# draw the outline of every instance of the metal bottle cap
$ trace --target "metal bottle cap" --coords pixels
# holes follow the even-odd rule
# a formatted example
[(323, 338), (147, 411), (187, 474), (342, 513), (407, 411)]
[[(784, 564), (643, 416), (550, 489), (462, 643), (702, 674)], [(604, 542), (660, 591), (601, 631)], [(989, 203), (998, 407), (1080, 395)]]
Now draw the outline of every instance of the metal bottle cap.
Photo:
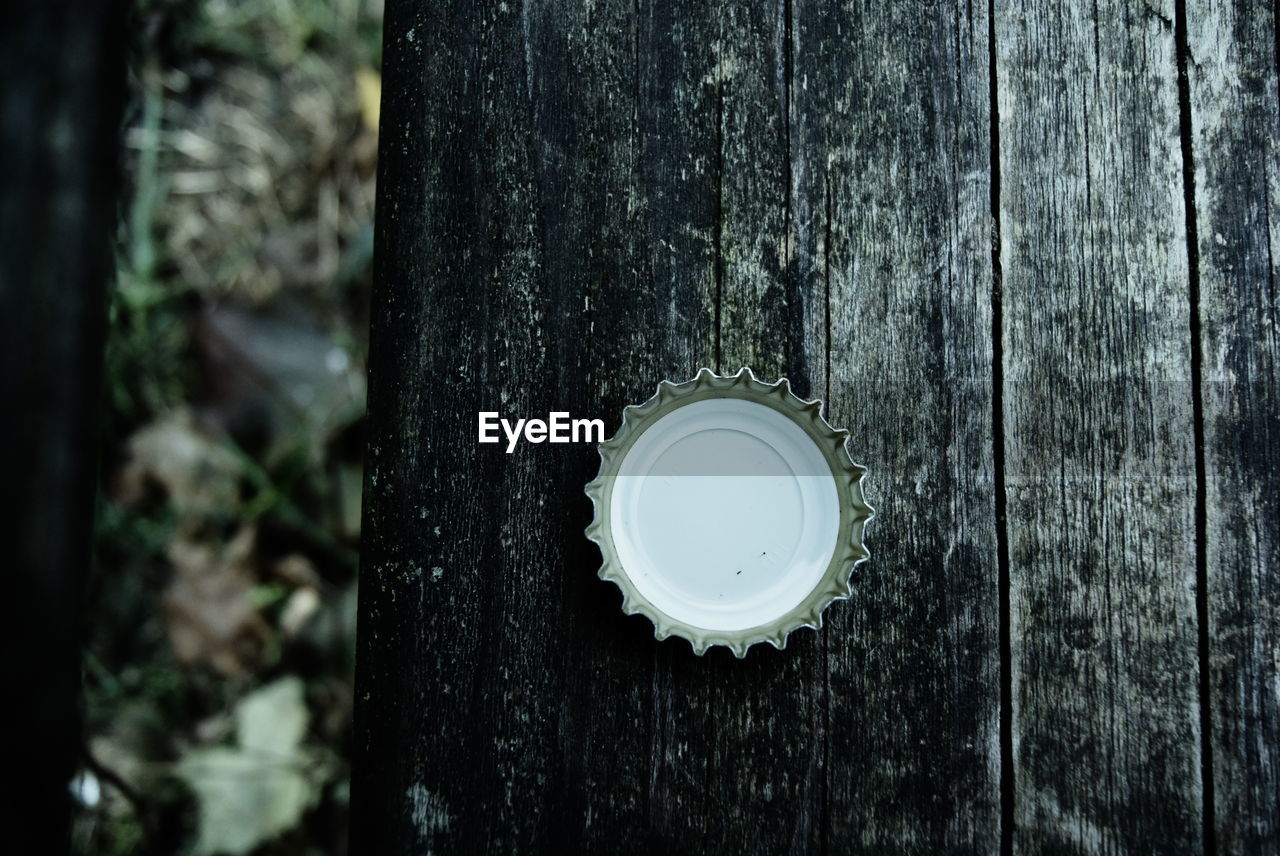
[(783, 649), (790, 632), (800, 627), (819, 628), (826, 605), (850, 595), (852, 569), (870, 556), (863, 543), (863, 529), (873, 510), (864, 501), (861, 482), (866, 469), (852, 461), (845, 447), (848, 431), (833, 429), (821, 415), (821, 402), (800, 400), (784, 378), (772, 384), (760, 382), (747, 367), (728, 377), (702, 368), (691, 381), (675, 384), (664, 380), (648, 402), (624, 408), (622, 425), (615, 436), (601, 444), (599, 476), (585, 487), (596, 512), (586, 534), (604, 554), (599, 576), (621, 588), (624, 613), (645, 615), (654, 623), (656, 639), (683, 636), (700, 655), (713, 645), (725, 645), (741, 658), (752, 644), (765, 641)]

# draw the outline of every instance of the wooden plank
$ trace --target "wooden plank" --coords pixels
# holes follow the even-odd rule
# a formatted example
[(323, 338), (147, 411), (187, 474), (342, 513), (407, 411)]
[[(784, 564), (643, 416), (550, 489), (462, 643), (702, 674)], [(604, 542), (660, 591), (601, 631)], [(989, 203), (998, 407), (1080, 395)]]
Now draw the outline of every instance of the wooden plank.
[(80, 689), (83, 581), (91, 563), (92, 528), (100, 423), (102, 352), (116, 203), (119, 123), (124, 93), (124, 34), (122, 5), (98, 0), (76, 3), (18, 1), (0, 5), (0, 403), (0, 445), (7, 502), (0, 526), (4, 547), (5, 613), (0, 625), (6, 657), (2, 670), (10, 724), (3, 739), (4, 768), (14, 785), (0, 808), (6, 851), (55, 854), (69, 852), (72, 809), (69, 784), (81, 762)]
[[(686, 378), (715, 361), (718, 181), (715, 87), (708, 83), (716, 18), (682, 12), (673, 3), (615, 4), (539, 4), (529, 16), (535, 146), (541, 151), (539, 186), (544, 197), (545, 276), (583, 297), (574, 346), (564, 352), (561, 393), (574, 409), (605, 418), (610, 434), (618, 427), (623, 407), (649, 398), (661, 378)], [(729, 823), (712, 816), (715, 789), (709, 778), (714, 695), (705, 677), (706, 666), (681, 639), (656, 644), (648, 619), (622, 616), (617, 588), (596, 578), (601, 556), (582, 534), (592, 514), (581, 490), (600, 465), (594, 448), (575, 449), (561, 489), (572, 501), (572, 521), (561, 530), (569, 552), (564, 603), (566, 698), (562, 709), (563, 799), (547, 822), (559, 852), (640, 852), (688, 846)]]
[[(570, 852), (696, 848), (704, 851), (811, 849), (819, 838), (809, 773), (815, 756), (803, 672), (817, 662), (759, 650), (747, 665), (722, 652), (698, 659), (681, 639), (656, 644), (647, 620), (621, 616), (617, 591), (594, 578), (600, 557), (581, 534), (590, 514), (581, 489), (598, 464), (593, 449), (522, 449), (510, 458), (473, 449), (475, 409), (501, 409), (521, 414), (556, 409), (603, 416), (615, 428), (623, 405), (647, 398), (659, 378), (686, 377), (717, 359), (717, 307), (736, 308), (727, 355), (778, 372), (777, 312), (754, 314), (745, 294), (760, 285), (734, 263), (767, 231), (780, 247), (786, 202), (780, 104), (775, 89), (751, 90), (757, 69), (775, 62), (774, 16), (696, 14), (675, 4), (529, 4), (517, 10), (393, 10), (388, 20), (384, 142), (366, 535), (354, 841), (368, 852), (558, 849)], [(774, 145), (751, 143), (759, 119), (774, 123)], [(775, 289), (781, 266), (764, 271)], [(433, 50), (447, 32), (451, 51)]]
[[(636, 23), (631, 4), (531, 3), (523, 7), (531, 141), (535, 155), (542, 279), (556, 292), (556, 338), (551, 341), (557, 373), (555, 406), (577, 415), (604, 418), (613, 431), (623, 406), (647, 392), (648, 377), (697, 360), (693, 353), (711, 339), (712, 316), (695, 291), (680, 289), (681, 325), (670, 325), (667, 314), (678, 299), (673, 286), (646, 277), (646, 255), (636, 233), (661, 241), (669, 236), (648, 231), (640, 170), (642, 145), (636, 123)], [(565, 552), (556, 572), (564, 586), (554, 633), (563, 685), (556, 725), (558, 739), (536, 839), (538, 848), (556, 852), (601, 852), (635, 845), (634, 831), (647, 826), (650, 759), (654, 747), (651, 707), (654, 672), (651, 628), (642, 620), (622, 620), (617, 591), (594, 577), (600, 556), (583, 534), (592, 513), (581, 487), (595, 475), (599, 460), (589, 446), (558, 454), (557, 497), (547, 499), (562, 508), (559, 526), (547, 533)]]
[(1000, 3), (995, 12), (1000, 153), (1000, 258), (1003, 270), (1004, 431), (1006, 442), (1016, 848), (1033, 852), (1195, 852), (1202, 847), (1195, 563), (1195, 481), (1190, 351), (1190, 296), (1183, 201), (1173, 2), (1144, 5), (1105, 1), (1091, 4)]
[(1277, 126), (1276, 11), (1268, 5), (1222, 0), (1189, 0), (1187, 7), (1189, 57), (1187, 63), (1198, 238), (1200, 339), (1204, 437), (1206, 568), (1208, 586), (1211, 748), (1217, 845), (1222, 853), (1273, 853), (1280, 839), (1280, 685), (1280, 513), (1280, 345), (1280, 306), (1275, 287), (1277, 271), (1273, 248), (1280, 242), (1280, 130)]
[[(722, 372), (749, 366), (765, 380), (786, 376), (802, 396), (822, 386), (826, 365), (806, 351), (802, 323), (810, 296), (796, 279), (790, 245), (793, 200), (790, 193), (789, 108), (793, 85), (790, 74), (790, 23), (786, 4), (722, 4), (717, 37), (708, 53), (717, 104), (720, 172), (718, 233), (720, 313), (717, 361)], [(793, 633), (782, 652), (761, 644), (739, 662), (724, 651), (713, 651), (707, 662), (711, 693), (709, 759), (706, 784), (715, 813), (709, 853), (811, 853), (820, 851), (825, 837), (826, 771), (824, 767), (827, 739), (824, 637), (808, 629)]]
[(387, 9), (384, 72), (390, 84), (384, 96), (375, 296), (371, 325), (369, 452), (361, 581), (356, 765), (353, 780), (353, 840), (359, 853), (524, 851), (546, 830), (543, 812), (556, 753), (561, 644), (556, 633), (564, 565), (561, 539), (545, 537), (561, 527), (558, 464), (546, 454), (505, 455), (499, 447), (476, 447), (476, 412), (493, 409), (527, 416), (546, 411), (557, 377), (551, 354), (563, 309), (539, 272), (540, 253), (522, 20), (517, 6), (458, 4), (398, 4)]
[[(682, 197), (691, 218), (701, 215), (704, 225), (698, 237), (668, 232), (661, 217), (655, 229), (648, 212), (667, 211), (666, 202), (647, 197), (643, 188), (679, 194), (682, 187), (653, 186), (640, 158), (645, 146), (637, 129), (637, 46), (640, 36), (631, 4), (529, 4), (526, 26), (531, 95), (531, 132), (538, 157), (539, 228), (544, 240), (543, 277), (564, 291), (569, 338), (556, 355), (564, 373), (557, 386), (562, 408), (576, 414), (603, 418), (614, 431), (623, 406), (649, 394), (649, 378), (699, 361), (712, 337), (713, 316), (696, 288), (679, 288), (669, 275), (653, 277), (654, 266), (666, 274), (676, 241), (682, 252), (709, 257), (710, 202)], [(559, 713), (557, 774), (544, 813), (545, 843), (556, 852), (597, 852), (634, 847), (649, 821), (650, 760), (655, 755), (653, 629), (642, 619), (622, 619), (617, 590), (595, 579), (600, 553), (581, 535), (592, 514), (580, 487), (593, 478), (600, 460), (587, 448), (565, 457), (561, 479), (562, 525), (553, 531), (564, 546), (561, 651), (564, 693)], [(691, 281), (710, 281), (710, 263), (679, 270)], [(680, 325), (672, 324), (667, 307), (679, 307)], [(654, 143), (667, 152), (671, 142)]]
[(998, 848), (1000, 823), (999, 738), (998, 574), (993, 485), (990, 313), (991, 287), (987, 17), (984, 4), (797, 3), (794, 10), (793, 171), (797, 275), (805, 292), (807, 352), (829, 362), (828, 409), (836, 424), (852, 429), (851, 453), (870, 468), (865, 488), (878, 516), (867, 528), (872, 559), (856, 575), (854, 599), (830, 610), (826, 711), (829, 845), (831, 852), (992, 852)]

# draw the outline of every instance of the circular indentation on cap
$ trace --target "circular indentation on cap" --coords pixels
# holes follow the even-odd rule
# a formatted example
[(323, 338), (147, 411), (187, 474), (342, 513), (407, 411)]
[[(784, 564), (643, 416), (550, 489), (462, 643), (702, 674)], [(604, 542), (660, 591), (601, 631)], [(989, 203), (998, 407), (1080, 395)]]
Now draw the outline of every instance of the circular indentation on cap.
[(610, 499), (611, 533), (620, 563), (637, 591), (658, 609), (679, 622), (713, 631), (740, 631), (775, 622), (804, 602), (821, 582), (837, 547), (841, 509), (830, 465), (813, 439), (801, 426), (772, 407), (739, 398), (700, 400), (676, 409), (649, 424), (621, 461)]
[(643, 404), (625, 408), (619, 432), (600, 446), (600, 475), (585, 487), (596, 512), (586, 535), (600, 546), (604, 561), (598, 575), (620, 587), (624, 613), (648, 616), (659, 640), (675, 634), (688, 640), (697, 654), (722, 644), (740, 658), (757, 641), (784, 648), (789, 634), (799, 627), (821, 627), (823, 611), (832, 601), (849, 596), (852, 569), (869, 555), (862, 543), (863, 527), (873, 512), (861, 495), (863, 468), (852, 462), (844, 446), (847, 432), (834, 430), (822, 417), (820, 402), (797, 399), (785, 379), (765, 385), (746, 368), (729, 377), (702, 368), (693, 380), (682, 383), (661, 382), (655, 395)]

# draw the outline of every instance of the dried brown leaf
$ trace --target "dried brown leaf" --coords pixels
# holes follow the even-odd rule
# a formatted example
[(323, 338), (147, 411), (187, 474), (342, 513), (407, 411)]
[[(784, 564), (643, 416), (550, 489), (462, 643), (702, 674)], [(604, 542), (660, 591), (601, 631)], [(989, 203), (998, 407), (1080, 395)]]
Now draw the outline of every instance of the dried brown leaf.
[(199, 524), (204, 518), (225, 514), (236, 507), (239, 499), (240, 463), (231, 451), (196, 428), (191, 413), (183, 409), (169, 414), (137, 431), (129, 440), (127, 446), (129, 456), (117, 479), (116, 498), (126, 506), (134, 505), (144, 497), (150, 484), (159, 486), (171, 501), (183, 525)]
[(169, 556), (174, 568), (174, 578), (164, 597), (169, 636), (176, 658), (184, 664), (206, 663), (225, 675), (239, 676), (258, 663), (270, 638), (270, 628), (251, 601), (250, 592), (258, 581), (253, 559), (254, 527), (250, 525), (242, 528), (231, 542), (224, 546), (190, 540), (180, 535), (169, 547)]

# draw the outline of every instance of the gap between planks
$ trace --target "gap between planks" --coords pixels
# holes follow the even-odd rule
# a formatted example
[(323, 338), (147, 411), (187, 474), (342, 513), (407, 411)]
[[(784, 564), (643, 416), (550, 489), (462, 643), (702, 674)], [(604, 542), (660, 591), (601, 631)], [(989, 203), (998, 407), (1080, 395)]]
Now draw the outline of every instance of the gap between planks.
[(1216, 837), (1211, 690), (1207, 555), (1207, 494), (1202, 376), (1203, 357), (1201, 334), (1199, 247), (1196, 209), (1195, 167), (1192, 139), (1192, 121), (1188, 70), (1189, 52), (1186, 0), (1174, 0), (1178, 98), (1189, 294), (1189, 325), (1195, 483), (1194, 546), (1196, 593), (1200, 758), (1202, 785), (1202, 842), (1206, 856), (1216, 855)]

